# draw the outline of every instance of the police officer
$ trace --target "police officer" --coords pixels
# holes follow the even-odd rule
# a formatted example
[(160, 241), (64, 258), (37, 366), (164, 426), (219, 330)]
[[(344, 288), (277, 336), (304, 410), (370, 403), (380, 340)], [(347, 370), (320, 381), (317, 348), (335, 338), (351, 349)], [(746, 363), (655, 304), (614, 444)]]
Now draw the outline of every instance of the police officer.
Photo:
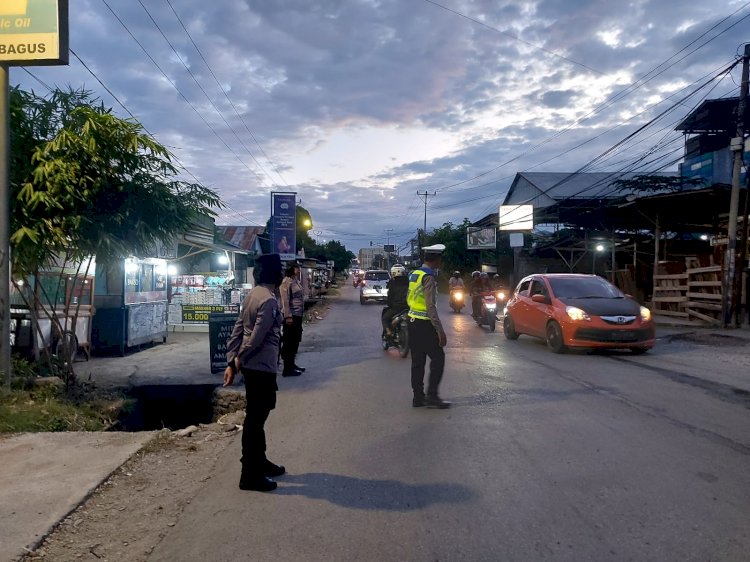
[[(414, 270), (409, 277), (409, 289), (407, 300), (409, 307), (409, 340), (412, 360), (411, 375), (412, 388), (414, 392), (412, 406), (417, 407), (425, 406), (441, 409), (449, 408), (451, 403), (441, 399), (438, 394), (438, 387), (443, 375), (445, 360), (444, 348), (447, 342), (446, 335), (439, 318), (436, 305), (437, 291), (436, 275), (441, 263), (445, 245), (438, 244), (422, 248), (424, 255), (424, 263), (421, 268)], [(426, 397), (424, 390), (424, 377), (427, 356), (430, 358), (430, 372)]]
[(256, 259), (257, 285), (244, 300), (242, 311), (227, 343), (227, 356), (228, 364), (224, 374), (224, 387), (232, 384), (237, 371), (241, 371), (244, 377), (246, 392), (246, 414), (242, 435), (242, 473), (239, 485), (240, 489), (268, 492), (276, 489), (277, 483), (269, 477), (281, 476), (285, 471), (284, 467), (273, 463), (267, 459), (264, 426), (271, 410), (275, 409), (277, 385), (276, 376), (282, 320), (282, 315), (277, 297), (277, 292), (282, 280), (282, 267), (279, 254), (266, 254)]

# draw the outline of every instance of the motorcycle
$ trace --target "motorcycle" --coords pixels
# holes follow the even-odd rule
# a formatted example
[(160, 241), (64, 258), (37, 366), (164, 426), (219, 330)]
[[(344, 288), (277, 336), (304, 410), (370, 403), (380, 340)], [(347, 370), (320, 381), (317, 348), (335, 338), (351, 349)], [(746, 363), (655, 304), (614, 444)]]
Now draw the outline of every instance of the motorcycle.
[(391, 332), (390, 337), (384, 330), (382, 334), (382, 342), (383, 348), (386, 352), (390, 347), (398, 347), (400, 357), (405, 358), (409, 355), (408, 325), (409, 319), (408, 314), (408, 310), (405, 310), (394, 316), (391, 322)]
[(475, 318), (478, 326), (487, 325), (492, 333), (494, 332), (496, 327), (497, 313), (497, 295), (494, 291), (487, 293), (482, 293), (481, 298), (481, 307), (479, 316)]
[(361, 279), (358, 275), (354, 275), (352, 283), (354, 288), (357, 288), (359, 285), (361, 281)]
[(455, 288), (450, 290), (450, 305), (454, 312), (460, 313), (462, 309), (465, 305), (465, 291), (461, 288)]

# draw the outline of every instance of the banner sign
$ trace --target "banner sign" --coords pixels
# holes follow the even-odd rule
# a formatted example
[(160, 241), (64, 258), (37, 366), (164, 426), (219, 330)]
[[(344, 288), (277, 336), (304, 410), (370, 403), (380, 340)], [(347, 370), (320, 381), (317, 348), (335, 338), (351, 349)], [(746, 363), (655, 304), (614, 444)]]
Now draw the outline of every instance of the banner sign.
[(68, 0), (1, 0), (0, 5), (0, 63), (18, 66), (68, 64), (69, 41), (68, 34)]
[(496, 249), (496, 229), (493, 227), (467, 227), (467, 249), (469, 250)]
[(530, 231), (534, 229), (533, 214), (533, 205), (508, 205), (506, 206), (501, 206), (499, 210), (499, 229), (502, 231)]
[(271, 253), (279, 253), (282, 260), (296, 260), (296, 193), (286, 193), (272, 192), (272, 242)]

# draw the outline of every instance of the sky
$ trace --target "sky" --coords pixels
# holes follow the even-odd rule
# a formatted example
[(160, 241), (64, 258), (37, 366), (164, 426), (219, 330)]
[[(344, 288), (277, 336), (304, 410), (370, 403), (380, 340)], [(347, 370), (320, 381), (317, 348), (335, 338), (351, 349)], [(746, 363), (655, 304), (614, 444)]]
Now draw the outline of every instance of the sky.
[[(740, 67), (722, 74), (750, 39), (750, 1), (687, 2), (674, 0), (545, 0), (520, 2), (476, 0), (70, 0), (70, 66), (13, 68), (10, 82), (43, 94), (47, 86), (86, 87), (123, 118), (129, 116), (124, 108), (177, 157), (186, 178), (217, 190), (228, 206), (217, 216), (217, 224), (264, 224), (269, 217), (271, 191), (295, 191), (314, 219), (311, 235), (321, 241), (340, 240), (353, 252), (372, 243), (405, 245), (424, 221), (424, 203), (416, 193), (428, 191), (427, 229), (449, 222), (474, 221), (497, 210), (516, 173), (527, 171), (565, 172), (675, 169), (684, 142), (673, 126), (705, 98), (739, 95)], [(663, 116), (624, 145), (617, 144), (662, 112)]]

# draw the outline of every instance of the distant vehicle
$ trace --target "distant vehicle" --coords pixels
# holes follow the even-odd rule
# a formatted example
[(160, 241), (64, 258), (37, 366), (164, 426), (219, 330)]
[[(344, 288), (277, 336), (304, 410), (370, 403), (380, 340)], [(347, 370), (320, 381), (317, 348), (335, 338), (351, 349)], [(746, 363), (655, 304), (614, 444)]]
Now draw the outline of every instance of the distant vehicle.
[(388, 293), (387, 283), (390, 279), (390, 273), (385, 270), (369, 270), (364, 273), (364, 277), (360, 283), (360, 303), (363, 305), (370, 301), (377, 301), (382, 302), (386, 301)]
[(549, 348), (556, 353), (563, 353), (568, 348), (624, 348), (636, 353), (645, 353), (655, 345), (655, 329), (650, 310), (624, 294), (616, 287), (602, 278), (594, 275), (564, 274), (540, 274), (526, 277), (518, 285), (507, 305), (503, 325), (506, 338), (513, 340), (524, 334), (545, 339)]

